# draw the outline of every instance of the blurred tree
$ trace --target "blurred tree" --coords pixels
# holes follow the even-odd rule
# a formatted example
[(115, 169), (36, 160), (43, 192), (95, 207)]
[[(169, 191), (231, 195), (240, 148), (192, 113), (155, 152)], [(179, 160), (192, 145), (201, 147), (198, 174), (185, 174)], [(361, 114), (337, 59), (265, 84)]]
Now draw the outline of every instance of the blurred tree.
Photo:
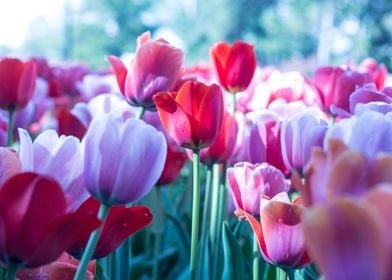
[(154, 2), (153, 0), (103, 0), (99, 1), (93, 0), (85, 0), (81, 9), (77, 12), (74, 29), (74, 43), (72, 57), (75, 59), (88, 59), (90, 63), (93, 67), (104, 66), (108, 66), (103, 57), (108, 54), (120, 56), (123, 52), (133, 52), (136, 45), (136, 38), (143, 32), (147, 30), (155, 31), (155, 27), (147, 24), (143, 22), (143, 15), (147, 10), (151, 8)]

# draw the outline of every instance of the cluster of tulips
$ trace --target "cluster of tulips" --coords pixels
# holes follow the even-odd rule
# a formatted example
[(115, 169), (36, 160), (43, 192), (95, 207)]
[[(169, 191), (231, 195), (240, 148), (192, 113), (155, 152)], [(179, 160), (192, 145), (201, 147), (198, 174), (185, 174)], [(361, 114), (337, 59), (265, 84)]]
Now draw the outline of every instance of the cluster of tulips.
[[(28, 61), (5, 57), (0, 60), (0, 222), (0, 279), (137, 279), (135, 243), (145, 243), (147, 276), (156, 279), (317, 279), (392, 279), (392, 273), (392, 218), (392, 86), (386, 67), (369, 57), (358, 64), (319, 67), (310, 78), (298, 72), (281, 72), (275, 67), (258, 67), (253, 46), (240, 40), (233, 44), (217, 43), (210, 48), (211, 63), (184, 67), (183, 52), (163, 39), (153, 40), (148, 32), (137, 38), (137, 46), (131, 61), (126, 62), (115, 56), (107, 56), (109, 70), (93, 71), (83, 64), (64, 63), (50, 65), (46, 59), (34, 58)], [(166, 242), (177, 244), (174, 253), (162, 253)], [(165, 254), (175, 256), (168, 268)], [(167, 234), (174, 226), (178, 235)], [(167, 195), (172, 187), (177, 191)]]

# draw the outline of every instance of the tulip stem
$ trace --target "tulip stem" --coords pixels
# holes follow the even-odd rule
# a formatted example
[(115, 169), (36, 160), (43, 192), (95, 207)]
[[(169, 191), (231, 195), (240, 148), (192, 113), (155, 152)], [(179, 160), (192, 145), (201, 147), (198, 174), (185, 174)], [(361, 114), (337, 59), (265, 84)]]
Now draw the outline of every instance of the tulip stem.
[(14, 121), (14, 114), (15, 110), (12, 108), (11, 108), (8, 110), (9, 114), (8, 130), (7, 137), (7, 146), (10, 147), (11, 147), (13, 143), (13, 139)]
[(212, 165), (207, 165), (206, 182), (205, 186), (204, 199), (203, 210), (202, 223), (201, 234), (202, 254), (199, 254), (199, 271), (203, 273), (205, 261), (204, 261), (208, 256), (205, 255), (208, 253), (207, 248), (210, 244), (209, 243), (209, 235), (207, 227), (208, 225), (208, 214), (210, 211), (211, 198), (211, 194), (212, 170)]
[(235, 93), (231, 93), (232, 97), (232, 104), (231, 109), (231, 113), (234, 117), (236, 110), (236, 95)]
[(156, 196), (156, 227), (154, 243), (154, 255), (153, 276), (152, 280), (158, 280), (159, 278), (159, 260), (161, 241), (161, 232), (163, 216), (162, 215), (163, 211), (161, 203), (161, 196), (160, 187), (156, 186), (155, 188)]
[(98, 220), (99, 218), (102, 222), (101, 226), (90, 235), (89, 239), (84, 252), (82, 256), (81, 260), (74, 278), (76, 280), (81, 280), (85, 279), (88, 264), (92, 257), (100, 235), (103, 228), (103, 225), (108, 213), (110, 206), (106, 204), (101, 204), (98, 214)]
[(220, 168), (219, 163), (215, 163), (213, 164), (212, 185), (211, 210), (210, 223), (210, 236), (212, 252), (213, 253), (216, 247), (215, 248), (215, 244), (217, 237), (217, 228), (219, 201), (219, 194), (220, 172)]
[(129, 263), (130, 253), (130, 238), (126, 238), (114, 253), (115, 264), (113, 268), (114, 270), (115, 268), (115, 278), (113, 279), (124, 279), (125, 275), (127, 280), (131, 272), (130, 271)]
[(253, 237), (253, 274), (253, 278), (254, 280), (259, 279), (259, 268), (260, 270), (259, 262), (260, 264), (259, 257), (260, 253), (258, 243), (257, 236), (254, 232)]
[(10, 264), (9, 269), (8, 267), (7, 273), (6, 280), (14, 280), (16, 276), (17, 271), (19, 267), (18, 266), (14, 264)]
[(200, 186), (199, 177), (199, 168), (200, 164), (199, 149), (194, 149), (193, 152), (193, 196), (192, 215), (192, 219), (191, 242), (191, 246), (190, 269), (190, 279), (192, 280), (196, 279), (196, 269), (198, 245), (199, 220), (199, 204), (200, 200), (199, 193)]
[(276, 268), (276, 276), (277, 278), (275, 279), (280, 280), (287, 280), (287, 273), (284, 269), (277, 267)]
[(135, 119), (142, 119), (146, 110), (144, 107), (139, 107), (139, 109), (135, 117)]

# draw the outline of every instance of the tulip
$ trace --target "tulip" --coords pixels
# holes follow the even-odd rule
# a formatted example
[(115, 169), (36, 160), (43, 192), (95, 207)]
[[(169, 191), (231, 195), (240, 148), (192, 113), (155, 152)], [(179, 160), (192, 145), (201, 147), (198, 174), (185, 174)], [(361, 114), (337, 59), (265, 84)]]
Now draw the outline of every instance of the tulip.
[(188, 158), (185, 152), (179, 149), (179, 148), (176, 144), (174, 145), (168, 141), (167, 146), (167, 155), (165, 163), (164, 168), (160, 177), (157, 182), (158, 186), (168, 185), (174, 182), (180, 173), (185, 163)]
[(0, 240), (0, 259), (8, 268), (9, 280), (19, 267), (35, 268), (50, 263), (58, 258), (61, 253), (80, 240), (81, 236), (88, 234), (99, 226), (100, 222), (95, 216), (90, 213), (77, 212), (73, 213), (67, 212), (67, 206), (66, 199), (63, 192), (57, 182), (47, 177), (32, 173), (22, 173), (16, 175), (5, 182), (0, 191), (0, 211), (2, 234)]
[(31, 61), (25, 62), (12, 58), (3, 58), (0, 62), (0, 108), (7, 110), (17, 110), (26, 106), (28, 102), (32, 97), (34, 91), (36, 75), (36, 69), (35, 64)]
[(376, 157), (378, 153), (384, 152), (387, 153), (392, 153), (392, 120), (390, 116), (374, 111), (365, 111), (361, 115), (342, 120), (329, 129), (325, 136), (325, 147), (330, 139), (338, 139), (344, 142), (349, 148), (362, 154), (370, 159)]
[(32, 97), (34, 91), (36, 76), (36, 68), (34, 62), (30, 61), (24, 63), (24, 62), (14, 58), (5, 58), (0, 61), (0, 108), (7, 110), (9, 114), (8, 128), (7, 145), (11, 147), (13, 140), (14, 118), (14, 112), (25, 107)]
[(203, 164), (210, 165), (214, 163), (222, 163), (227, 162), (231, 155), (234, 149), (238, 132), (238, 125), (234, 117), (226, 111), (224, 111), (222, 124), (219, 132), (217, 137), (212, 145), (200, 151), (200, 160)]
[(21, 163), (21, 171), (31, 171), (52, 177), (57, 180), (65, 193), (67, 199), (67, 203), (70, 210), (74, 210), (88, 197), (88, 193), (85, 187), (83, 179), (83, 161), (80, 142), (76, 137), (70, 136), (58, 136), (56, 131), (52, 130), (47, 130), (38, 135), (33, 143), (27, 131), (23, 129), (19, 129), (20, 145), (20, 151), (19, 155)]
[(154, 41), (150, 41), (149, 34), (145, 33), (139, 39), (139, 44), (131, 65), (128, 69), (119, 58), (114, 56), (108, 56), (108, 59), (112, 66), (115, 74), (120, 91), (131, 105), (143, 108), (149, 110), (155, 110), (155, 105), (153, 101), (153, 97), (157, 92), (171, 91), (179, 77), (183, 61), (183, 54), (181, 50), (172, 46), (167, 42), (161, 39)]
[(199, 82), (188, 81), (182, 86), (178, 92), (160, 93), (154, 97), (154, 101), (157, 107), (158, 113), (162, 123), (168, 133), (177, 144), (183, 147), (194, 150), (198, 150), (210, 146), (215, 140), (218, 135), (221, 125), (223, 117), (223, 100), (221, 91), (218, 85), (214, 84), (210, 86), (205, 85)]
[(166, 142), (162, 133), (159, 132), (153, 127), (144, 123), (143, 121), (130, 119), (125, 122), (111, 115), (104, 115), (95, 118), (90, 125), (83, 140), (84, 154), (84, 165), (85, 185), (90, 194), (96, 198), (102, 203), (108, 205), (125, 204), (137, 201), (149, 192), (159, 178), (163, 169), (166, 156)]
[(368, 73), (362, 73), (352, 70), (346, 70), (341, 67), (334, 67), (329, 66), (318, 68), (315, 73), (314, 80), (315, 85), (319, 88), (322, 105), (325, 110), (333, 113), (333, 108), (330, 106), (335, 106), (349, 112), (349, 96), (355, 91), (357, 86), (362, 86), (367, 83), (372, 82), (372, 76)]
[(284, 174), (279, 170), (272, 166), (266, 163), (258, 164), (254, 165), (246, 162), (242, 162), (234, 165), (234, 167), (227, 168), (227, 178), (236, 208), (238, 208), (257, 216), (260, 212), (260, 200), (262, 195), (267, 195), (268, 197), (272, 197), (281, 192), (287, 192), (290, 186), (286, 183)]
[(220, 42), (215, 44), (211, 47), (210, 52), (220, 83), (226, 90), (234, 94), (244, 90), (248, 87), (253, 77), (256, 67), (256, 58), (253, 45), (240, 41), (236, 41), (232, 46), (224, 42)]
[(200, 157), (200, 149), (210, 146), (214, 142), (218, 135), (221, 125), (223, 117), (223, 98), (219, 86), (215, 84), (208, 86), (202, 83), (194, 81), (187, 81), (181, 87), (178, 92), (160, 93), (154, 96), (154, 101), (157, 107), (158, 113), (162, 123), (170, 136), (178, 145), (192, 150), (193, 170), (193, 192), (192, 215), (191, 251), (190, 266), (190, 276), (191, 280), (196, 279), (196, 262), (198, 241), (199, 221), (199, 205), (200, 195), (199, 191), (200, 187), (199, 175)]
[(272, 119), (272, 120), (261, 121), (253, 125), (251, 129), (249, 140), (249, 149), (250, 161), (253, 163), (258, 163), (267, 162), (272, 165), (279, 169), (284, 173), (286, 173), (287, 169), (284, 163), (282, 155), (281, 146), (281, 121)]
[[(107, 256), (113, 252), (127, 237), (147, 226), (152, 222), (152, 215), (147, 207), (143, 206), (126, 207), (124, 205), (120, 206), (114, 206), (110, 208), (97, 244), (97, 245), (93, 254), (93, 259)], [(89, 197), (79, 208), (76, 212), (98, 214), (100, 204), (99, 201), (92, 197)], [(73, 256), (80, 258), (86, 246), (89, 236), (90, 235), (84, 235), (79, 242), (74, 244), (66, 251)]]
[(309, 160), (312, 148), (316, 146), (322, 146), (325, 134), (327, 130), (328, 126), (326, 122), (309, 113), (299, 115), (290, 120), (283, 122), (281, 129), (281, 143), (283, 160), (287, 168), (291, 171), (295, 170), (301, 174), (303, 173), (303, 169)]
[(233, 165), (238, 162), (243, 162), (245, 161), (250, 162), (251, 160), (249, 152), (250, 148), (249, 146), (249, 142), (251, 127), (251, 123), (249, 119), (244, 114), (240, 112), (236, 112), (235, 117), (236, 122), (238, 127), (238, 131), (234, 148), (232, 153), (229, 159), (229, 165)]
[(64, 107), (65, 108), (58, 108), (55, 113), (58, 123), (57, 131), (58, 131), (60, 135), (74, 136), (81, 140), (85, 134), (86, 132), (86, 128), (78, 118), (78, 117), (73, 114), (72, 113), (69, 109)]
[(300, 204), (300, 200), (296, 200), (291, 204), (287, 193), (283, 192), (276, 195), (271, 199), (267, 197), (263, 197), (260, 206), (260, 222), (249, 213), (240, 209), (235, 210), (238, 218), (246, 218), (250, 224), (256, 236), (262, 256), (267, 262), (285, 269), (296, 269), (308, 265), (311, 261), (306, 251), (305, 244), (305, 239), (302, 232), (302, 227), (301, 218), (304, 208)]
[(376, 86), (377, 90), (381, 90), (384, 88), (386, 77), (387, 79), (388, 72), (387, 67), (383, 64), (381, 64), (377, 65), (377, 61), (375, 59), (371, 58), (365, 58), (360, 64), (357, 69), (361, 72), (366, 72), (371, 74), (372, 75), (372, 79), (374, 82)]
[[(390, 277), (386, 277), (389, 269), (391, 249), (389, 239), (390, 231), (384, 230), (383, 224), (377, 212), (370, 203), (362, 200), (348, 197), (330, 200), (325, 204), (311, 209), (304, 214), (303, 223), (304, 234), (309, 253), (314, 259), (317, 266), (324, 275), (326, 279), (334, 279), (338, 280), (349, 279), (390, 279)], [(391, 194), (385, 199), (385, 193), (382, 199), (390, 205), (383, 209), (389, 211), (382, 215), (386, 217), (391, 210)]]
[(305, 171), (305, 183), (303, 186), (297, 178), (294, 186), (299, 190), (306, 205), (322, 204), (329, 199), (342, 196), (348, 194), (352, 196), (362, 196), (377, 184), (387, 182), (392, 184), (392, 176), (390, 172), (392, 165), (392, 156), (388, 154), (381, 154), (369, 161), (365, 156), (358, 152), (351, 150), (339, 140), (331, 139), (325, 152), (322, 148), (315, 148)]

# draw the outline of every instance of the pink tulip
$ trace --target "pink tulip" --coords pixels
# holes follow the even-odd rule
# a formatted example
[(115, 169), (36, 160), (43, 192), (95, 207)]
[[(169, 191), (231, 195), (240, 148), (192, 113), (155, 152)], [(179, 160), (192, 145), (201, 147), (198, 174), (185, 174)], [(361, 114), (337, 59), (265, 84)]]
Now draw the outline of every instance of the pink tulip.
[(286, 192), (282, 192), (274, 196), (273, 198), (263, 197), (260, 206), (260, 222), (250, 214), (242, 210), (237, 210), (236, 215), (240, 218), (246, 218), (250, 224), (257, 238), (261, 253), (265, 261), (274, 265), (287, 269), (297, 269), (307, 265), (312, 262), (306, 251), (305, 238), (302, 231), (302, 226), (301, 217), (305, 208), (301, 206), (299, 199), (291, 203)]
[(145, 33), (138, 39), (139, 44), (131, 65), (128, 69), (119, 58), (114, 56), (108, 56), (108, 59), (112, 66), (115, 74), (120, 91), (125, 97), (130, 104), (139, 107), (143, 107), (148, 110), (155, 110), (155, 105), (153, 101), (153, 96), (159, 92), (171, 91), (175, 85), (180, 75), (181, 69), (183, 62), (183, 54), (181, 50), (174, 47), (164, 40), (160, 39), (155, 41), (150, 40), (149, 34)]
[(289, 187), (285, 180), (283, 173), (274, 167), (266, 163), (253, 165), (246, 162), (236, 163), (233, 167), (228, 168), (227, 173), (227, 178), (236, 208), (241, 209), (254, 215), (258, 215), (260, 210), (260, 198), (264, 195), (272, 197), (281, 192), (288, 191)]

